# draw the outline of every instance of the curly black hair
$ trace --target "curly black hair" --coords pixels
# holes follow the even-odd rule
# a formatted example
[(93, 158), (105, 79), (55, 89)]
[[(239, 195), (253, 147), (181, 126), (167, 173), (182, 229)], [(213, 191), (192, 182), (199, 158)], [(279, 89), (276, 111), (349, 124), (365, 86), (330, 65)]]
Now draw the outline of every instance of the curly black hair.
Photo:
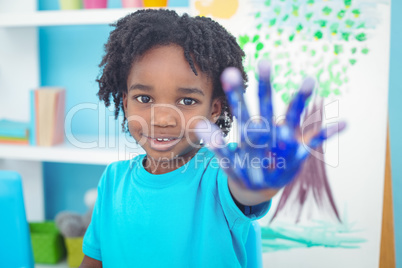
[[(243, 75), (244, 88), (246, 88), (247, 78), (242, 62), (245, 55), (237, 43), (235, 37), (218, 23), (207, 17), (192, 17), (186, 14), (179, 16), (175, 11), (163, 9), (143, 9), (130, 14), (122, 18), (110, 26), (115, 27), (111, 32), (105, 47), (105, 53), (99, 66), (101, 71), (97, 81), (99, 85), (99, 91), (96, 95), (109, 107), (112, 97), (115, 107), (115, 119), (119, 116), (120, 109), (124, 114), (123, 103), (123, 94), (127, 92), (127, 78), (133, 62), (153, 47), (173, 44), (181, 46), (184, 51), (184, 55), (195, 75), (198, 75), (195, 66), (196, 65), (213, 80), (213, 94), (212, 99), (221, 98), (222, 102), (222, 112), (216, 123), (226, 136), (232, 126), (232, 115), (220, 81), (220, 75), (226, 67), (237, 67)], [(125, 116), (122, 125), (123, 131), (128, 131)]]

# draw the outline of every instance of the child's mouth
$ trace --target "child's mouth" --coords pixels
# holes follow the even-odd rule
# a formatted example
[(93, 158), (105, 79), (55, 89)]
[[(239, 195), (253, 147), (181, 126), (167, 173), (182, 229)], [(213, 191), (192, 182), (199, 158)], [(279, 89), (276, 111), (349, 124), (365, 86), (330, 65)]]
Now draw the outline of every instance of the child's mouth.
[(147, 137), (148, 140), (151, 148), (155, 150), (165, 151), (169, 150), (180, 141), (180, 139), (175, 137)]

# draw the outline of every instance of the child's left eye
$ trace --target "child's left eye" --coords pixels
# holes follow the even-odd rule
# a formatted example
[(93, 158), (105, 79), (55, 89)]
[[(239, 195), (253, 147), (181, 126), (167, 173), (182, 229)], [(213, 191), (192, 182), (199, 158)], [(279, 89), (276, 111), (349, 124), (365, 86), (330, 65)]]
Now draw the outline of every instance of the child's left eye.
[(195, 104), (197, 102), (193, 99), (189, 98), (184, 98), (180, 100), (179, 104), (186, 105), (186, 106)]

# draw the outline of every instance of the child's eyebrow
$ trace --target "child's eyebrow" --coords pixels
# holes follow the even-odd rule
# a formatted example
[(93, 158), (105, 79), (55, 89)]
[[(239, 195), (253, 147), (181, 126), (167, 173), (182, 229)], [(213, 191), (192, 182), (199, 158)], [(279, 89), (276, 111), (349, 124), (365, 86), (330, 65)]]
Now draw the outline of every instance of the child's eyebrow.
[(154, 88), (153, 87), (141, 84), (137, 84), (139, 83), (131, 85), (128, 91), (134, 90), (136, 89), (144, 91), (150, 91)]
[(178, 88), (178, 91), (185, 94), (198, 94), (204, 96), (204, 92), (201, 90), (197, 88)]

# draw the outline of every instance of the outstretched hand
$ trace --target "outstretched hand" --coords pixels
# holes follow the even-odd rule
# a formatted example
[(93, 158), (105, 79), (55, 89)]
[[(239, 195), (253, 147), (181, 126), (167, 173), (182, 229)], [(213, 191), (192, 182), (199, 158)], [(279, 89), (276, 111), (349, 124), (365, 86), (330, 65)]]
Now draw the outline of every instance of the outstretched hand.
[(232, 113), (237, 119), (240, 132), (240, 139), (237, 147), (231, 147), (225, 144), (221, 130), (215, 125), (208, 123), (209, 131), (205, 131), (205, 121), (198, 124), (196, 133), (216, 154), (221, 165), (230, 178), (250, 189), (256, 190), (272, 188), (281, 188), (291, 181), (295, 176), (309, 153), (306, 148), (315, 149), (331, 136), (344, 129), (346, 123), (342, 122), (332, 128), (322, 129), (316, 133), (309, 133), (312, 138), (304, 142), (303, 135), (308, 136), (300, 129), (300, 121), (301, 115), (306, 106), (306, 101), (311, 95), (314, 88), (314, 80), (310, 78), (305, 80), (289, 105), (283, 124), (276, 124), (273, 119), (273, 107), (270, 77), (272, 72), (269, 63), (262, 61), (259, 65), (259, 91), (260, 117), (256, 120), (251, 120), (243, 96), (244, 91), (242, 77), (238, 69), (232, 68), (226, 69), (220, 78), (227, 97)]

